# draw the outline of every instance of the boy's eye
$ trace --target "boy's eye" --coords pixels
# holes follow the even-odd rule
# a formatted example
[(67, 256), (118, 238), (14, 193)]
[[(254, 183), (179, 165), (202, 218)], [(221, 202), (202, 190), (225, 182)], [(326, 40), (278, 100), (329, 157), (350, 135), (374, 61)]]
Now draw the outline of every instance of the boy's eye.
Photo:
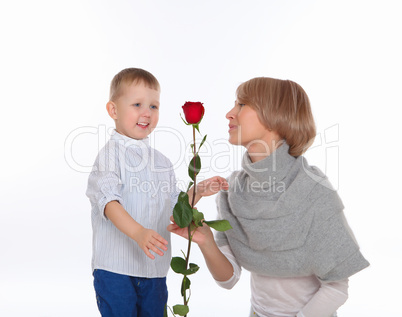
[(158, 109), (158, 106), (152, 105), (149, 107), (152, 109)]
[(139, 103), (135, 103), (134, 106), (136, 107), (140, 107), (140, 104)]

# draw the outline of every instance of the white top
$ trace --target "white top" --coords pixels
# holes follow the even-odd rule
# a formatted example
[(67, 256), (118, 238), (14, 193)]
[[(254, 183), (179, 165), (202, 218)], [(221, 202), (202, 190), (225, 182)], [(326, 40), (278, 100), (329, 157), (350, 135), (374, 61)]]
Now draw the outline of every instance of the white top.
[[(322, 283), (314, 276), (285, 278), (265, 276), (251, 272), (250, 276), (251, 280), (251, 304), (254, 312), (261, 317), (329, 317), (347, 300), (348, 294), (348, 279), (336, 282)], [(218, 285), (227, 289), (231, 289), (239, 280), (241, 273), (241, 267), (236, 260), (229, 245), (226, 245), (219, 248), (231, 263), (234, 269), (234, 274), (228, 281), (222, 282), (217, 281)]]
[[(112, 272), (131, 276), (146, 277), (165, 277), (169, 269), (171, 259), (170, 234), (166, 229), (169, 224), (173, 208), (177, 201), (179, 191), (176, 186), (176, 181), (171, 162), (162, 154), (149, 146), (149, 139), (135, 140), (115, 132), (107, 144), (102, 148), (97, 157), (92, 171), (89, 176), (88, 185), (86, 194), (90, 200), (92, 209), (93, 246), (92, 269), (102, 269)], [(139, 223), (146, 228), (154, 230), (169, 242), (168, 249), (163, 256), (156, 255), (155, 261), (148, 258), (135, 242), (116, 228), (105, 216), (104, 209), (107, 203), (114, 200), (118, 201), (131, 216)]]

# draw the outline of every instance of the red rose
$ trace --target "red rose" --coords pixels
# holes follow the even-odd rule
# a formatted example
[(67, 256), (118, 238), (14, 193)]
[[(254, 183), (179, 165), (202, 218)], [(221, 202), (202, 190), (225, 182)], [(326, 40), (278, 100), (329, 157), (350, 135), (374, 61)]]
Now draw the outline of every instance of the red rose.
[(201, 120), (203, 117), (205, 109), (204, 110), (203, 103), (199, 102), (184, 102), (186, 103), (182, 106), (184, 113), (186, 119), (189, 124), (198, 124)]

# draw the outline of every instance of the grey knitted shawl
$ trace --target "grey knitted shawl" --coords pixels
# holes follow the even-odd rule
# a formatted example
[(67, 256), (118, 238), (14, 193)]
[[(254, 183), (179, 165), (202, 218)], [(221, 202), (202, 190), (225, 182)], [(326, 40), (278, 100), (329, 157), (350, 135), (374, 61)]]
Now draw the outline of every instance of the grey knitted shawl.
[(217, 202), (219, 218), (228, 219), (234, 229), (217, 233), (216, 239), (218, 246), (229, 245), (239, 263), (247, 270), (268, 276), (285, 277), (294, 277), (315, 275), (323, 281), (332, 281), (344, 279), (370, 265), (362, 255), (343, 214), (343, 205), (339, 197), (323, 173), (315, 167), (309, 166), (303, 156), (296, 158), (288, 154), (289, 146), (285, 143), (271, 155), (257, 163), (252, 163), (247, 153), (243, 156), (242, 170), (232, 173), (228, 180), (230, 186), (228, 191), (221, 191), (217, 197)]

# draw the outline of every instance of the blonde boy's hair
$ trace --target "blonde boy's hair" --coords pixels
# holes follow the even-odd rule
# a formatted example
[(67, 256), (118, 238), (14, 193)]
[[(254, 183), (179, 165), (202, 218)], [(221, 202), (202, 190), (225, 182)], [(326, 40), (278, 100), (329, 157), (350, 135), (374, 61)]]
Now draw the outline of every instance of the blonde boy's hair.
[(149, 72), (145, 70), (138, 68), (126, 68), (121, 71), (115, 75), (111, 82), (110, 86), (110, 90), (109, 101), (116, 101), (121, 95), (123, 93), (124, 87), (133, 83), (143, 83), (151, 89), (160, 90), (160, 85), (157, 79)]
[(237, 89), (237, 98), (239, 103), (248, 105), (255, 109), (262, 124), (272, 131), (278, 133), (280, 137), (284, 139), (289, 146), (289, 154), (296, 157), (301, 155), (310, 147), (314, 140), (316, 133), (316, 128), (308, 96), (300, 85), (290, 80), (283, 80), (265, 77), (258, 77), (250, 80), (241, 84)]

